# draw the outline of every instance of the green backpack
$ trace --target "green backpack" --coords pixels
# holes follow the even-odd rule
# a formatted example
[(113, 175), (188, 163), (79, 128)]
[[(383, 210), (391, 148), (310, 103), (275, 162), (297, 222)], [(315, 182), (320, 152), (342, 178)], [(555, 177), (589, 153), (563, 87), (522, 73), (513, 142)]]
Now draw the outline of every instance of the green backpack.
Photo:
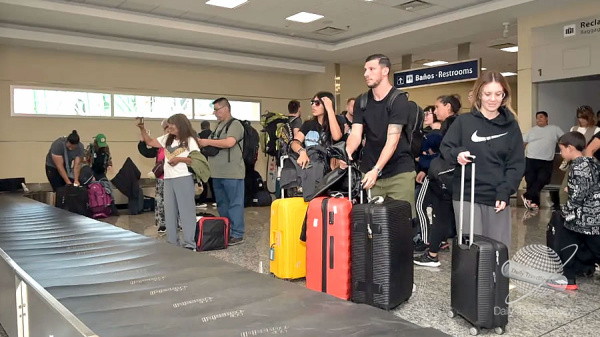
[(261, 116), (261, 124), (263, 128), (260, 134), (260, 143), (261, 151), (267, 155), (277, 158), (283, 153), (287, 151), (287, 147), (289, 143), (293, 138), (293, 134), (290, 123), (291, 122), (289, 117), (283, 114), (276, 112), (268, 112)]

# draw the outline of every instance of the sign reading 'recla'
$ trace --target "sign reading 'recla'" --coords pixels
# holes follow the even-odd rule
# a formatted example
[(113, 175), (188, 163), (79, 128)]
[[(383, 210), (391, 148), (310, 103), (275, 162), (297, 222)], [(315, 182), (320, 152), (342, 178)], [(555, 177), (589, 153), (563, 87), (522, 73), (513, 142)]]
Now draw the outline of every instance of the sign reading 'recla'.
[(458, 82), (476, 80), (479, 76), (480, 64), (479, 60), (468, 60), (459, 62), (446, 64), (441, 66), (406, 70), (394, 73), (394, 85), (398, 88), (409, 88), (429, 85), (444, 84), (454, 82)]

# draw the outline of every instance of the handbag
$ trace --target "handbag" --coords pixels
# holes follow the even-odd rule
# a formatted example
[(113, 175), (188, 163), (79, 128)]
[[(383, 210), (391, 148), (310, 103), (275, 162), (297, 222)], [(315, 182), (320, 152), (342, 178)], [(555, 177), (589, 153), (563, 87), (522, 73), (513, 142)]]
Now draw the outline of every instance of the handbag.
[(220, 149), (216, 147), (212, 146), (206, 146), (201, 148), (201, 153), (206, 157), (211, 157), (215, 156), (219, 153)]
[(160, 160), (162, 161), (157, 162), (153, 168), (152, 171), (157, 179), (162, 176), (164, 175), (164, 160)]

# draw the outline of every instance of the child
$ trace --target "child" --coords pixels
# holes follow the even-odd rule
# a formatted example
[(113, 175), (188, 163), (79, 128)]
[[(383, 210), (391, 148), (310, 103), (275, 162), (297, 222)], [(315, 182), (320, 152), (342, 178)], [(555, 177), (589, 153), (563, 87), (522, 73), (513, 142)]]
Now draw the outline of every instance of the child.
[[(572, 256), (575, 251), (570, 245), (577, 245), (578, 249), (585, 247), (593, 254), (596, 259), (600, 261), (600, 163), (591, 157), (584, 157), (582, 153), (586, 145), (586, 140), (580, 132), (570, 132), (563, 135), (558, 141), (561, 155), (566, 161), (571, 161), (571, 169), (568, 175), (566, 191), (568, 195), (568, 199), (562, 210), (565, 221), (564, 225), (565, 229), (564, 234), (557, 238), (560, 250), (557, 252), (564, 264)], [(564, 275), (569, 283), (565, 286), (567, 290), (577, 290), (576, 277), (577, 273), (575, 257), (564, 265)], [(560, 287), (564, 285), (554, 284)]]

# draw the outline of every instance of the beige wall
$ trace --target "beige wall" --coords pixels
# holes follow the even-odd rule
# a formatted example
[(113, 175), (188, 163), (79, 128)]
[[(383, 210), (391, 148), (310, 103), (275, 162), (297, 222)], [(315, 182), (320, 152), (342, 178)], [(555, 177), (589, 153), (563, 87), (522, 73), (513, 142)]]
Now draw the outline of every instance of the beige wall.
[[(99, 131), (105, 134), (110, 145), (116, 171), (108, 174), (110, 179), (122, 165), (127, 157), (131, 157), (145, 175), (153, 167), (153, 161), (142, 157), (137, 150), (138, 133), (133, 120), (125, 119), (25, 117), (11, 117), (10, 85), (27, 85), (96, 90), (115, 92), (207, 98), (226, 97), (261, 101), (261, 109), (287, 112), (287, 102), (292, 99), (301, 99), (305, 112), (310, 111), (309, 98), (315, 90), (333, 90), (333, 67), (328, 65), (326, 74), (306, 75), (284, 74), (220, 68), (209, 66), (184, 64), (97, 55), (68, 53), (54, 50), (38, 49), (0, 45), (0, 154), (10, 154), (8, 164), (0, 166), (0, 178), (24, 176), (28, 182), (46, 182), (44, 170), (44, 159), (52, 141), (76, 128), (86, 144)], [(146, 123), (154, 136), (160, 132), (159, 121), (151, 120)], [(265, 156), (259, 153), (258, 172), (265, 174)], [(199, 129), (199, 122), (194, 122), (195, 128)], [(260, 131), (259, 122), (254, 125)]]
[(518, 64), (518, 92), (520, 99), (518, 109), (520, 114), (519, 118), (522, 131), (527, 132), (531, 128), (533, 119), (533, 112), (537, 110), (537, 101), (536, 92), (532, 83), (532, 76), (531, 72), (532, 56), (531, 37), (533, 28), (545, 26), (589, 16), (593, 13), (600, 13), (600, 1), (595, 0), (591, 0), (585, 3), (572, 6), (566, 1), (564, 8), (551, 11), (542, 12), (533, 16), (518, 19), (518, 39), (519, 43)]

